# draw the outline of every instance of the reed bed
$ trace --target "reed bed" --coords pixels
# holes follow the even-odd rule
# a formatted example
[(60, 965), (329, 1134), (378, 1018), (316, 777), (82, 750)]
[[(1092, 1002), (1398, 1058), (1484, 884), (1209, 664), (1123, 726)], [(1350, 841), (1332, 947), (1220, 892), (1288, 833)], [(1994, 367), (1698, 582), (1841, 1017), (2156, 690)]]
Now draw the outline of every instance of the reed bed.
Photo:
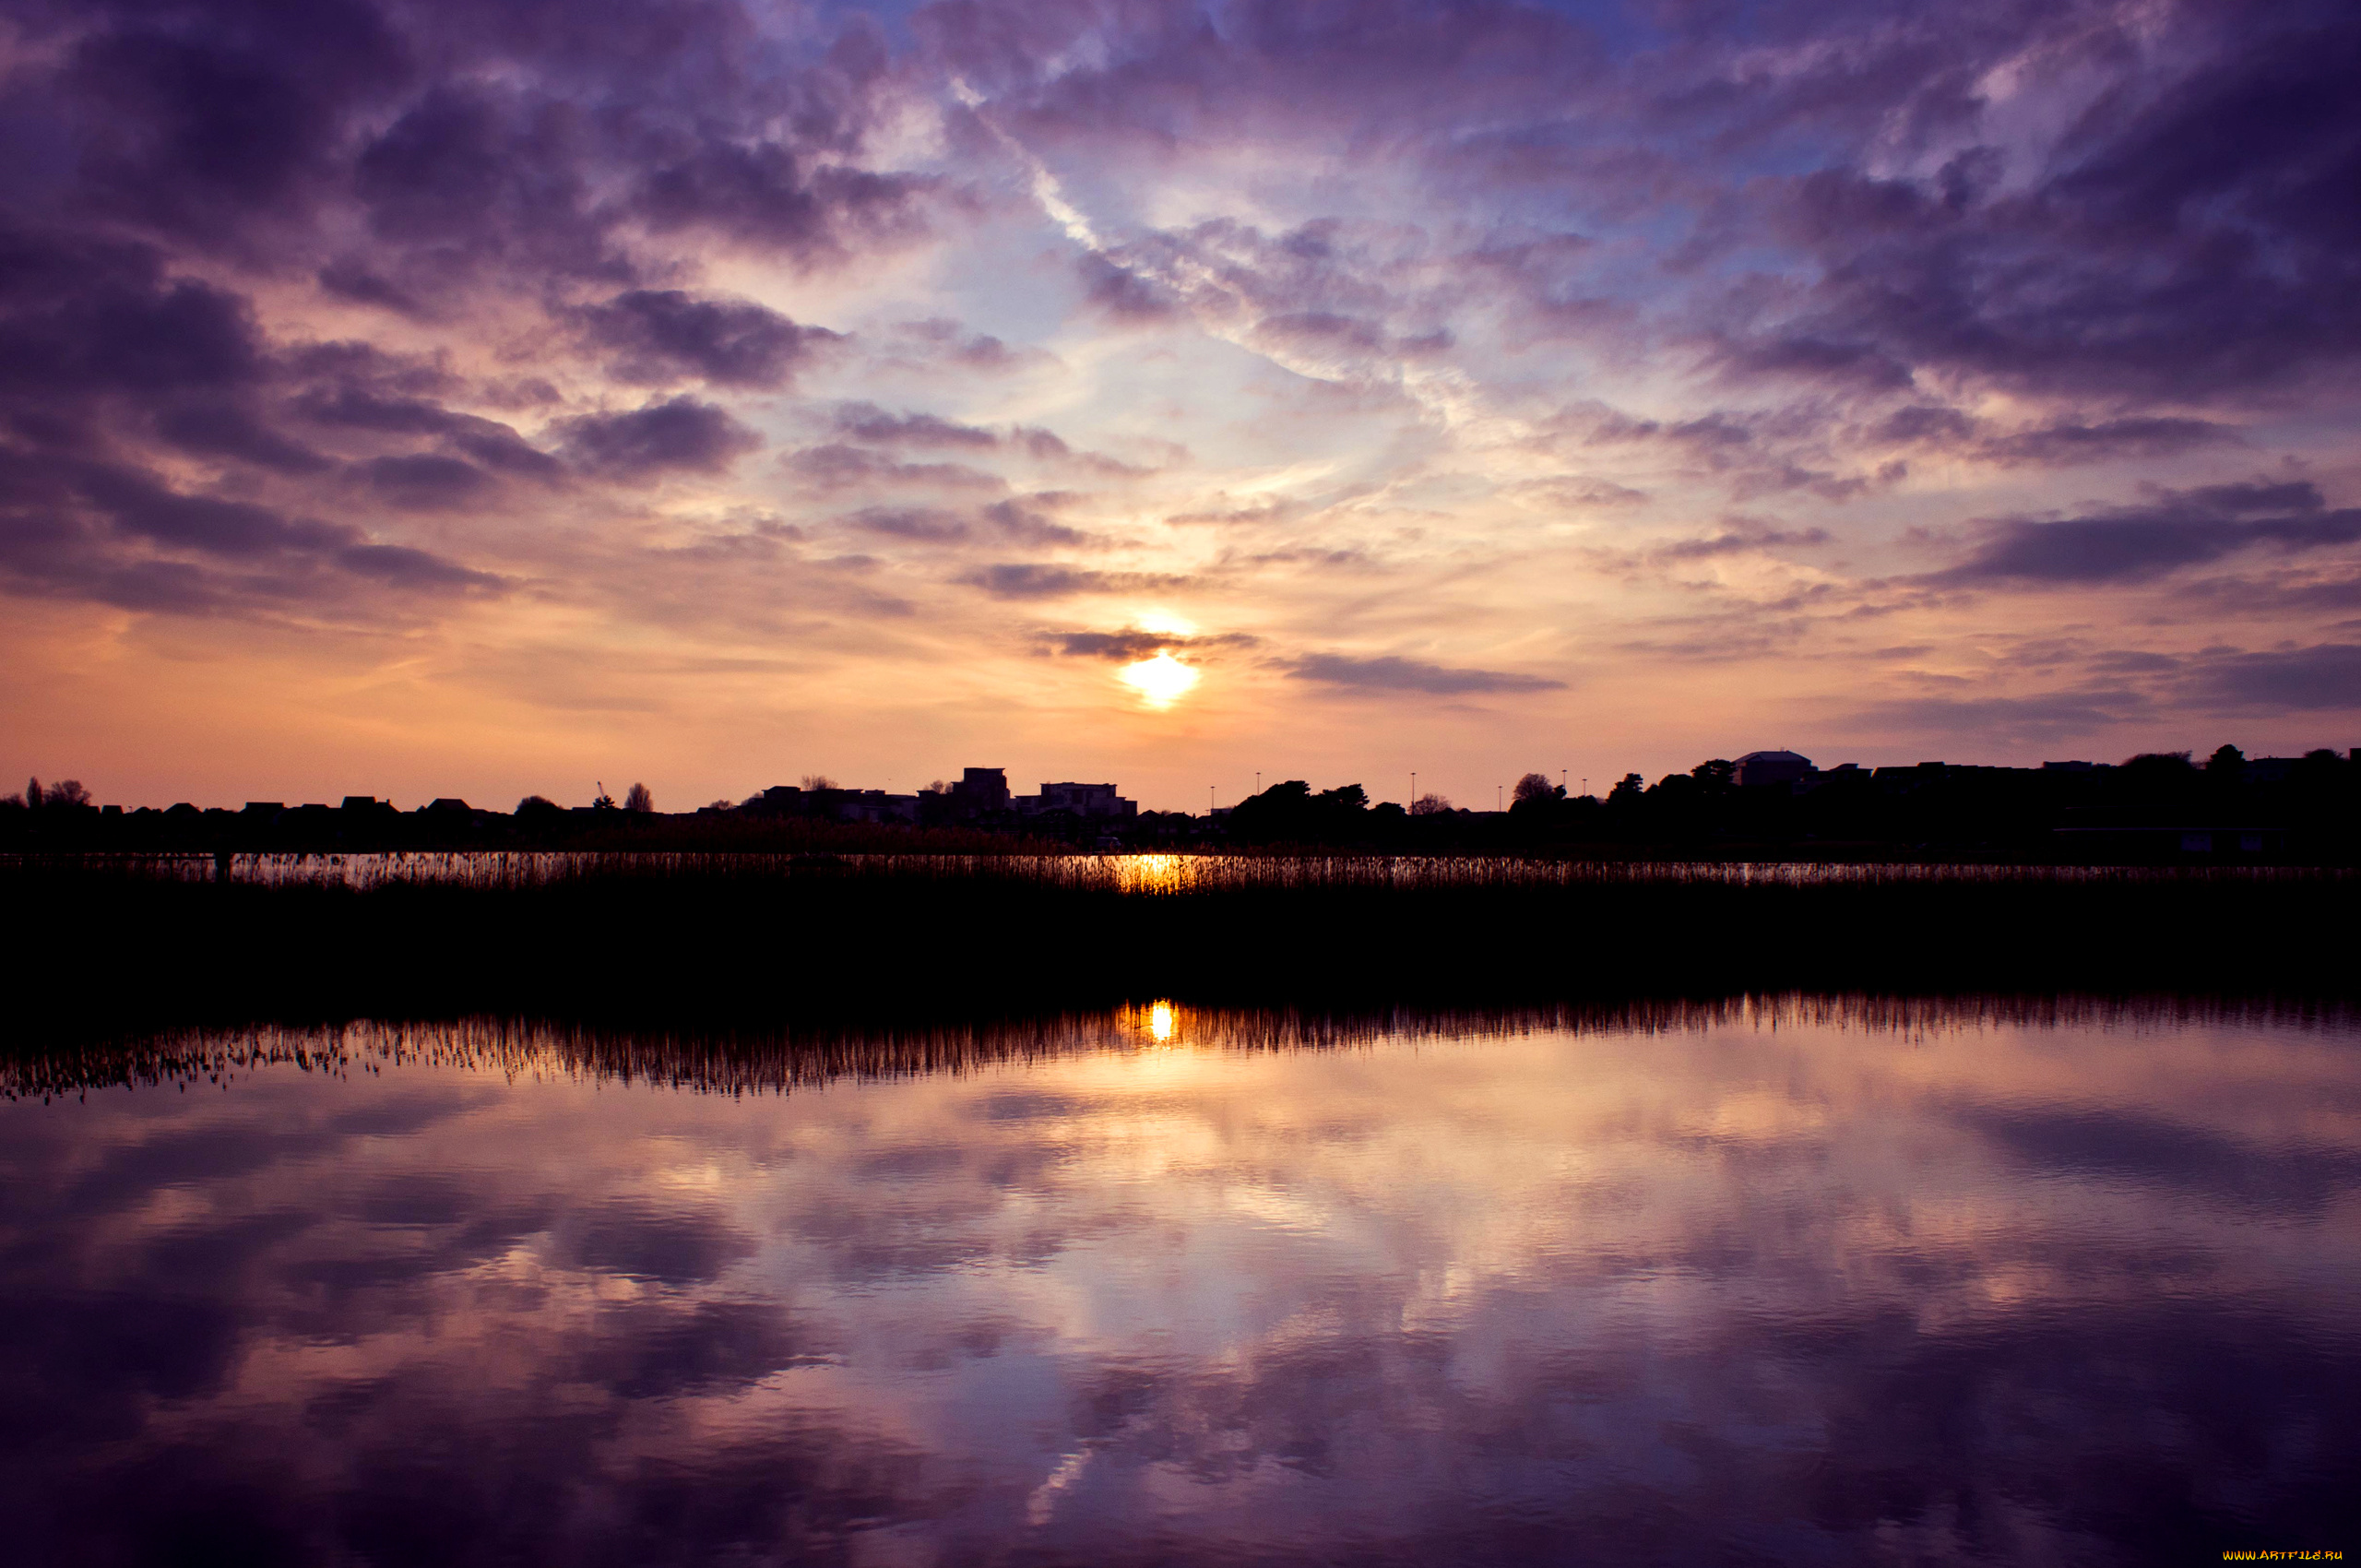
[(1906, 995), (1855, 993), (1745, 992), (1704, 999), (1655, 998), (1514, 1007), (1345, 1010), (1199, 1007), (1166, 1002), (956, 1024), (694, 1029), (654, 1026), (618, 1029), (566, 1019), (493, 1016), (219, 1028), (173, 1028), (94, 1042), (37, 1041), (0, 1057), (0, 1099), (53, 1099), (119, 1087), (232, 1084), (257, 1072), (293, 1071), (339, 1077), (409, 1069), (487, 1072), (513, 1080), (563, 1079), (732, 1096), (786, 1095), (834, 1084), (977, 1072), (1092, 1053), (1181, 1050), (1244, 1052), (1366, 1051), (1385, 1043), (1502, 1039), (1545, 1034), (1579, 1036), (1668, 1035), (1708, 1029), (1828, 1029), (1914, 1039), (2016, 1028), (2165, 1029), (2200, 1024), (2356, 1031), (2361, 1013), (2352, 1003), (2191, 994)]
[(0, 1035), (177, 1023), (525, 1014), (662, 1025), (715, 1017), (873, 1027), (888, 1017), (933, 1026), (983, 1016), (1104, 1009), (1148, 994), (1236, 1007), (1511, 1006), (1786, 990), (1969, 992), (2130, 990), (2352, 994), (2360, 874), (2344, 868), (1578, 861), (1506, 857), (1071, 855), (803, 855), (614, 851), (280, 856), (21, 857), (0, 863), (0, 942), (19, 978)]
[(1905, 861), (1600, 861), (1479, 855), (1072, 853), (1068, 854), (820, 854), (757, 851), (493, 850), (214, 854), (181, 852), (0, 856), (0, 876), (48, 870), (172, 883), (372, 890), (427, 886), (486, 892), (540, 890), (594, 884), (860, 882), (913, 885), (968, 883), (1064, 894), (1117, 894), (1161, 897), (1288, 892), (1407, 893), (1643, 887), (1820, 887), (2089, 885), (2361, 885), (2361, 868), (2283, 865), (2092, 865)]

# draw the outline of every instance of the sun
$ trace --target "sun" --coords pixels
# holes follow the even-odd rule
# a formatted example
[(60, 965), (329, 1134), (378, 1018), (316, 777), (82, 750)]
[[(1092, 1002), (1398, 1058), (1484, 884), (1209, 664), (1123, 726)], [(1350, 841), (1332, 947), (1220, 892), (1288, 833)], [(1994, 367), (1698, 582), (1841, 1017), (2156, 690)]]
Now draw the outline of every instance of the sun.
[(1159, 649), (1154, 657), (1127, 666), (1119, 672), (1119, 679), (1137, 690), (1152, 707), (1166, 708), (1196, 685), (1201, 678), (1201, 671), (1174, 659), (1169, 650)]

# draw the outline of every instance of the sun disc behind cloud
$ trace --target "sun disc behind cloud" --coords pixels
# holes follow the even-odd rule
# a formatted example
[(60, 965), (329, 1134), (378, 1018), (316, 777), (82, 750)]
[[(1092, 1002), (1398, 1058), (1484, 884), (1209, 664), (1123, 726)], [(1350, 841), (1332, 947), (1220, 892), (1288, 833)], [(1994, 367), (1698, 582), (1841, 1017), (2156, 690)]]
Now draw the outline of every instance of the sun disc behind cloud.
[(1118, 678), (1139, 692), (1151, 707), (1166, 708), (1199, 683), (1201, 671), (1174, 659), (1169, 650), (1160, 649), (1151, 658), (1122, 668)]

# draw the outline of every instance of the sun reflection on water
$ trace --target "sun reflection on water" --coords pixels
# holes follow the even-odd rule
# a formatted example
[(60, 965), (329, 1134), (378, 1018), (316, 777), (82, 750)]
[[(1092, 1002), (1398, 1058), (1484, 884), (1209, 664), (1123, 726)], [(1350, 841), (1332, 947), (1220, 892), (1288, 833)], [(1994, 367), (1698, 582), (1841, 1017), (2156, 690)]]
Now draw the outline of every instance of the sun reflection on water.
[(1140, 854), (1121, 857), (1116, 862), (1119, 888), (1125, 893), (1166, 893), (1180, 891), (1183, 881), (1184, 857), (1173, 854)]
[(1181, 1009), (1169, 999), (1160, 999), (1145, 1005), (1133, 1005), (1123, 1009), (1122, 1023), (1125, 1030), (1142, 1043), (1162, 1046), (1178, 1046), (1184, 1043)]

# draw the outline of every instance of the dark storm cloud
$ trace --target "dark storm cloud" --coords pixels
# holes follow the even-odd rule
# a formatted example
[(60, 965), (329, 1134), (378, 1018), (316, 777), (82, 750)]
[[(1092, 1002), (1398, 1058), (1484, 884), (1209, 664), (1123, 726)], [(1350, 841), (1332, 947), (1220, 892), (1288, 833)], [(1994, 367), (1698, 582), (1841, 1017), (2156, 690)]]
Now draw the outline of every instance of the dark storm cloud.
[(769, 388), (784, 384), (803, 359), (822, 345), (841, 340), (840, 333), (799, 325), (784, 315), (751, 302), (696, 299), (681, 291), (627, 291), (582, 313), (590, 338), (618, 355), (611, 369), (619, 379), (638, 383), (661, 383), (693, 375), (719, 386)]
[(1294, 660), (1288, 670), (1291, 677), (1350, 689), (1378, 692), (1416, 693), (1439, 695), (1524, 692), (1563, 689), (1563, 682), (1524, 674), (1448, 667), (1390, 656), (1363, 659), (1334, 654), (1314, 654)]
[(630, 481), (651, 479), (668, 471), (717, 472), (760, 445), (760, 438), (717, 406), (683, 395), (628, 412), (580, 417), (565, 423), (565, 445), (577, 462), (600, 476)]
[(2010, 584), (2081, 586), (2140, 582), (2265, 545), (2290, 553), (2361, 541), (2361, 508), (2327, 509), (2318, 489), (2307, 482), (2224, 485), (2161, 494), (2152, 505), (2114, 513), (2054, 522), (2010, 521), (1991, 526), (1982, 545), (1965, 561), (1921, 580), (1940, 588)]

